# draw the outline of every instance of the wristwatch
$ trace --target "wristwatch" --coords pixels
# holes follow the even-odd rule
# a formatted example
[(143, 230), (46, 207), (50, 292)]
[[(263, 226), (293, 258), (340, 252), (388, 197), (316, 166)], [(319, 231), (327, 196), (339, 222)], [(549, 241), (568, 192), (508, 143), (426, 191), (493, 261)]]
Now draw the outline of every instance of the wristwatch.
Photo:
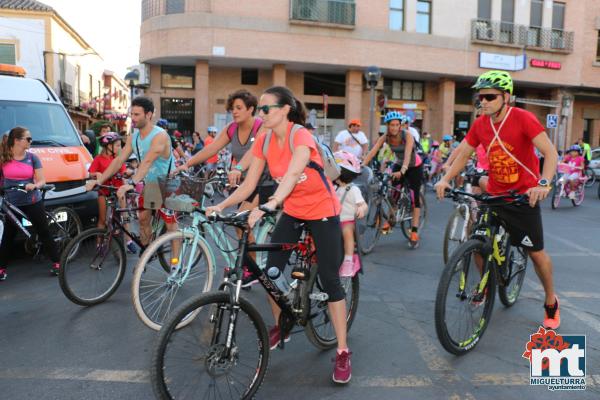
[(545, 188), (549, 188), (551, 185), (549, 180), (545, 178), (543, 178), (538, 181), (538, 186), (545, 187)]

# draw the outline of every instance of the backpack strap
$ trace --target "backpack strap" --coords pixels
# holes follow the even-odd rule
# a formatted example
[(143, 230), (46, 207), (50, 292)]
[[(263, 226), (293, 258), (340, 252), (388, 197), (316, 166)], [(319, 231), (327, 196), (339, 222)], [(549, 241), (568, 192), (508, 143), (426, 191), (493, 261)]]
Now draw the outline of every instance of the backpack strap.
[[(292, 128), (288, 139), (289, 143), (290, 152), (293, 154), (294, 150), (293, 142), (295, 134), (299, 129), (303, 128), (303, 126), (296, 124), (294, 124)], [(272, 131), (273, 130), (269, 129), (266, 134), (265, 137), (263, 144), (262, 152), (264, 157), (266, 158), (271, 139), (272, 135)], [(261, 123), (262, 125), (262, 120)]]
[(231, 141), (234, 135), (238, 128), (238, 124), (236, 122), (232, 122), (228, 125), (227, 130), (227, 134), (230, 141)]
[(353, 185), (352, 184), (348, 184), (346, 187), (345, 191), (340, 200), (340, 205), (344, 205), (343, 204), (349, 192)]

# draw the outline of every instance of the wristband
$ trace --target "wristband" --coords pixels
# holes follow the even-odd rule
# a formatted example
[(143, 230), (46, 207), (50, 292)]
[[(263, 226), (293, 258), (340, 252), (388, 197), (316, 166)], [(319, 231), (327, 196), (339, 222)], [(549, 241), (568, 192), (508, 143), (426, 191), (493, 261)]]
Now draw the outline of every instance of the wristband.
[(241, 165), (237, 164), (234, 168), (239, 171), (242, 172), (243, 172), (243, 167)]

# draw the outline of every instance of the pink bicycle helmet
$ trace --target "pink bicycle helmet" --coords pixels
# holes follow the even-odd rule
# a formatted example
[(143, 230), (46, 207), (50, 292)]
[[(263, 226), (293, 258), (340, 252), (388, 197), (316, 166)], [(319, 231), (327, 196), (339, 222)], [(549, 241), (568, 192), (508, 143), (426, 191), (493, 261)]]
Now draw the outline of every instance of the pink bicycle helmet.
[(440, 145), (441, 144), (437, 141), (433, 141), (432, 146), (433, 147), (439, 147)]
[(353, 154), (346, 151), (338, 151), (334, 153), (335, 161), (340, 167), (357, 174), (361, 174), (361, 164), (359, 159)]
[(100, 137), (99, 140), (101, 146), (106, 146), (115, 142), (121, 140), (121, 138), (117, 133), (113, 132), (108, 132)]

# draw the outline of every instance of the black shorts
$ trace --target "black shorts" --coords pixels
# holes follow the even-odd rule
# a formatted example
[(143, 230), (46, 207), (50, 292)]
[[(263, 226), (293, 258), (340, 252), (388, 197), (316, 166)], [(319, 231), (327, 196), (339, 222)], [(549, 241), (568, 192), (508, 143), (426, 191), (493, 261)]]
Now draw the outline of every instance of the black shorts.
[(493, 210), (504, 223), (511, 239), (512, 246), (521, 246), (524, 250), (531, 251), (539, 251), (544, 249), (543, 230), (541, 211), (539, 204), (532, 208), (528, 205), (518, 205), (512, 204), (510, 205), (493, 207)]
[[(414, 208), (420, 208), (420, 198), (419, 194), (423, 180), (423, 164), (416, 167), (409, 167), (403, 177), (404, 181), (403, 185), (404, 184), (408, 183), (408, 186), (413, 192), (415, 194), (414, 199)], [(397, 172), (401, 170), (401, 164), (395, 164), (391, 167), (393, 172)]]
[(269, 185), (264, 185), (266, 186), (261, 185), (257, 186), (252, 193), (245, 201), (250, 203), (254, 200), (257, 195), (259, 196), (259, 206), (267, 202), (268, 202), (269, 197), (273, 196), (277, 188), (277, 184), (273, 184)]

